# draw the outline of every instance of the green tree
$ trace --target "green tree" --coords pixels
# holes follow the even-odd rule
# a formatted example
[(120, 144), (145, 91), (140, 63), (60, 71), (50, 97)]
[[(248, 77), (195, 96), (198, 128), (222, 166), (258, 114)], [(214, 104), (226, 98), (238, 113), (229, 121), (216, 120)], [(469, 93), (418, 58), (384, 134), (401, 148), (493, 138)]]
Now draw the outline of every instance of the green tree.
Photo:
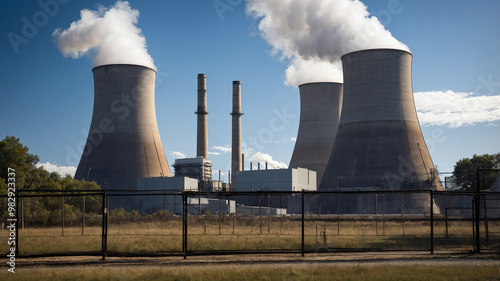
[[(453, 174), (455, 178), (455, 184), (459, 187), (461, 191), (475, 191), (477, 186), (476, 172), (478, 168), (493, 169), (500, 169), (500, 153), (489, 155), (491, 154), (478, 155), (474, 154), (472, 158), (464, 158), (459, 160), (455, 165)], [(498, 174), (494, 172), (485, 172), (480, 174), (480, 184), (481, 190), (488, 189), (492, 184)]]
[(19, 138), (12, 136), (6, 136), (0, 143), (0, 174), (1, 190), (2, 194), (5, 194), (7, 187), (6, 181), (8, 177), (8, 168), (15, 169), (15, 182), (17, 188), (25, 188), (29, 187), (34, 183), (35, 177), (37, 174), (37, 169), (36, 165), (39, 161), (38, 156), (29, 153), (29, 149), (20, 142)]

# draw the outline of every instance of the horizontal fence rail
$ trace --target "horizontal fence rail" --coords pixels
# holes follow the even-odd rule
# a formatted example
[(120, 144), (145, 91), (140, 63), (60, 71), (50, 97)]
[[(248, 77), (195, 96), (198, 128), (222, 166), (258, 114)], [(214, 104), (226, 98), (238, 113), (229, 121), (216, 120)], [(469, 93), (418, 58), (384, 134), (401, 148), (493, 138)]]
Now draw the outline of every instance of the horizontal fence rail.
[[(16, 194), (17, 219), (16, 249), (18, 257), (59, 256), (67, 255), (122, 256), (181, 256), (262, 253), (328, 253), (358, 251), (435, 251), (500, 252), (500, 192), (444, 192), (428, 190), (316, 191), (283, 192), (279, 191), (226, 192), (168, 191), (161, 190), (139, 191), (123, 190), (101, 191), (76, 190), (68, 191), (38, 190), (19, 190)], [(7, 221), (7, 196), (0, 196), (3, 222)], [(7, 241), (10, 234), (3, 223), (0, 237)], [(0, 250), (8, 254), (7, 243), (2, 243)], [(479, 210), (477, 202), (481, 203)]]

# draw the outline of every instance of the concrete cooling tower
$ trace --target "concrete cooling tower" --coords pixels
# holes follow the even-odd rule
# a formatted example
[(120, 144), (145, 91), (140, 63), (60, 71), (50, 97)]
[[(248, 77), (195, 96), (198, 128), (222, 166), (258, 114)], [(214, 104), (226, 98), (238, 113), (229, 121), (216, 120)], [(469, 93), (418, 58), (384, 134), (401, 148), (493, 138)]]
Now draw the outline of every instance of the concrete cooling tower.
[(349, 53), (342, 57), (344, 80), (344, 91), (341, 117), (335, 143), (319, 189), (323, 190), (352, 189), (366, 190), (399, 189), (434, 189), (443, 190), (438, 177), (422, 134), (418, 120), (413, 97), (411, 71), (412, 54), (406, 51), (391, 49), (373, 49)]
[(289, 166), (289, 168), (296, 168), (300, 167), (309, 169), (317, 172), (317, 183), (320, 183), (334, 144), (340, 117), (342, 102), (343, 84), (339, 83), (322, 82), (320, 83), (310, 83), (299, 85), (300, 97), (300, 123), (295, 146)]
[(85, 148), (75, 175), (75, 179), (85, 179), (89, 181), (95, 181), (105, 190), (130, 189), (136, 189), (138, 178), (153, 177), (171, 177), (171, 172), (163, 148), (157, 125), (155, 110), (155, 77), (156, 73), (152, 68), (136, 65), (114, 64), (100, 66), (93, 68), (94, 84), (94, 106), (91, 124)]

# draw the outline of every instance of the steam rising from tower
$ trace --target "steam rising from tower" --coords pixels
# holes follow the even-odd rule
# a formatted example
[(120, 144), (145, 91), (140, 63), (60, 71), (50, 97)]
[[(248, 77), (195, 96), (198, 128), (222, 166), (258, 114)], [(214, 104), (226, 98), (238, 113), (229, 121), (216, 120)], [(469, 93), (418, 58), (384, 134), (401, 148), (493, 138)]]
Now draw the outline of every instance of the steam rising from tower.
[(149, 54), (148, 55), (146, 40), (142, 33), (141, 29), (136, 26), (139, 16), (139, 11), (131, 8), (127, 1), (117, 1), (112, 7), (100, 7), (96, 11), (85, 9), (80, 12), (80, 20), (71, 23), (70, 27), (64, 30), (59, 28), (54, 31), (52, 35), (58, 47), (65, 57), (78, 58), (89, 55), (93, 57), (92, 67), (111, 64), (127, 64), (142, 65), (156, 70), (153, 60)]
[(342, 82), (341, 56), (346, 53), (364, 49), (381, 48), (399, 49), (409, 51), (408, 47), (396, 39), (392, 35), (377, 18), (369, 13), (367, 7), (359, 0), (320, 0), (308, 1), (286, 0), (248, 0), (246, 10), (249, 15), (256, 19), (260, 20), (258, 27), (262, 37), (271, 45), (273, 54), (280, 54), (283, 59), (287, 59), (290, 63), (286, 73), (286, 84), (296, 86), (304, 83), (317, 82)]

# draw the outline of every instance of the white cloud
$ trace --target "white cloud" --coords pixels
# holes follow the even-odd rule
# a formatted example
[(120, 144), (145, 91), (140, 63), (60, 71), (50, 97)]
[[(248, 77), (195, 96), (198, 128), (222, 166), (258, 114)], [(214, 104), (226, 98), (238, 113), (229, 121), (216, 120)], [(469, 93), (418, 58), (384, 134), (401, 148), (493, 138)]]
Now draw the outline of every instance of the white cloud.
[(213, 146), (211, 149), (217, 150), (222, 152), (223, 153), (227, 153), (231, 152), (231, 146), (227, 145), (223, 146)]
[(170, 155), (174, 157), (175, 159), (179, 159), (186, 158), (186, 155), (178, 151), (170, 151)]
[(40, 163), (36, 164), (36, 166), (37, 168), (42, 167), (49, 172), (56, 172), (63, 176), (69, 175), (72, 177), (74, 177), (77, 168), (73, 166), (57, 166), (57, 165), (47, 162), (45, 163)]
[(221, 153), (217, 152), (210, 152), (209, 150), (208, 154), (211, 155), (221, 155)]
[(289, 167), (284, 163), (273, 159), (272, 156), (266, 153), (258, 152), (256, 152), (256, 153), (249, 156), (249, 161), (252, 162), (268, 163), (268, 168), (271, 169), (285, 169)]
[(250, 147), (244, 143), (242, 145), (242, 150), (245, 156), (245, 160), (251, 162), (266, 163), (267, 161), (268, 165), (268, 169), (285, 169), (289, 167), (284, 163), (280, 161), (276, 160), (274, 160), (272, 156), (266, 153), (259, 152), (255, 152), (255, 149), (252, 147)]
[(500, 120), (500, 96), (492, 96), (478, 95), (473, 93), (457, 92), (449, 90), (447, 91), (440, 91), (418, 92), (414, 94), (415, 103), (420, 123), (423, 125), (429, 125), (444, 126), (453, 128), (472, 125), (479, 123), (486, 123), (491, 124)]

